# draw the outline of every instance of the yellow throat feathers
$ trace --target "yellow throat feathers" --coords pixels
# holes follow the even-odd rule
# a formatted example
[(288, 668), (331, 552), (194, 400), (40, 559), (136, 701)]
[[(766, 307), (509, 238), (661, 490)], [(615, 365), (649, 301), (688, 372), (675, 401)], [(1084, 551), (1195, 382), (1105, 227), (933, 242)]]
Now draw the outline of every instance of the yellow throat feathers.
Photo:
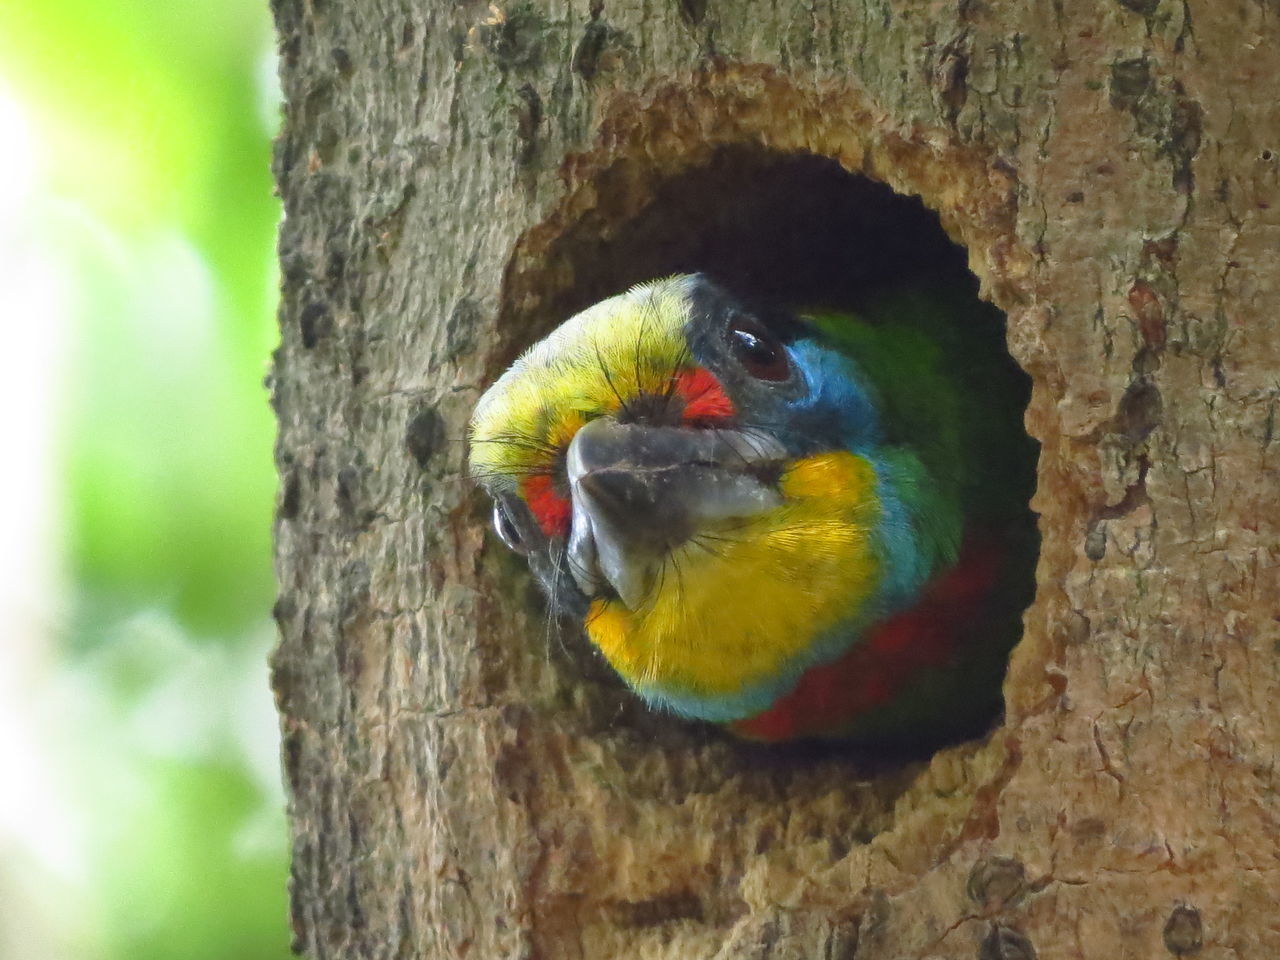
[(631, 611), (617, 601), (595, 600), (586, 624), (589, 636), (619, 673), (639, 690), (683, 696), (732, 696), (772, 678), (865, 600), (877, 584), (879, 573), (870, 538), (879, 516), (873, 467), (863, 458), (846, 451), (824, 453), (794, 462), (779, 483), (786, 501), (774, 511), (685, 544), (670, 555), (653, 592), (639, 610)]

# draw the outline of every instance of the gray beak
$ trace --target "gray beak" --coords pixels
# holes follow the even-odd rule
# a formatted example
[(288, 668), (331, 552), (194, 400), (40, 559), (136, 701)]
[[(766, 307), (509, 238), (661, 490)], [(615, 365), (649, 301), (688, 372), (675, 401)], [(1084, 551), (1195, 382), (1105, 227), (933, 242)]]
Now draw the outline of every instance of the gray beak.
[(575, 581), (587, 596), (599, 595), (607, 584), (628, 608), (636, 611), (649, 593), (667, 555), (694, 536), (727, 520), (751, 517), (775, 508), (783, 500), (768, 478), (776, 476), (786, 454), (778, 440), (762, 431), (648, 426), (600, 418), (579, 429), (568, 449), (567, 464), (572, 506), (572, 523), (568, 547), (568, 566)]

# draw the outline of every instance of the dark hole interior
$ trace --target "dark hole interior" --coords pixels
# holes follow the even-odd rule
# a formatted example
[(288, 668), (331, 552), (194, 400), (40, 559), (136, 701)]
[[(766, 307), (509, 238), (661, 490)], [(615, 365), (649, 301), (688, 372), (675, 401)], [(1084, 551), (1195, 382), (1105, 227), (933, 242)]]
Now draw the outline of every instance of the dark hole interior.
[[(1022, 458), (1027, 494), (1033, 487), (1035, 447), (1020, 428), (1030, 384), (1005, 352), (1003, 318), (995, 308), (978, 302), (978, 283), (967, 268), (965, 251), (948, 239), (936, 215), (918, 200), (900, 195), (881, 183), (848, 172), (832, 159), (808, 154), (781, 154), (752, 147), (719, 150), (707, 164), (681, 173), (660, 184), (639, 214), (623, 222), (610, 221), (607, 209), (590, 213), (554, 241), (546, 255), (553, 264), (570, 267), (573, 282), (543, 298), (540, 316), (528, 318), (539, 336), (580, 310), (640, 282), (677, 273), (702, 272), (742, 299), (770, 301), (792, 308), (819, 307), (855, 311), (888, 290), (918, 284), (961, 290), (989, 321), (973, 334), (983, 340), (982, 350), (998, 351), (1015, 376), (1025, 381), (1010, 416), (1010, 456)], [(894, 743), (882, 750), (811, 741), (786, 745), (785, 761), (850, 749), (863, 761), (899, 761), (924, 757), (940, 746), (982, 735), (998, 720), (998, 705), (980, 722), (962, 724), (928, 742)], [(598, 682), (607, 725), (687, 726), (674, 719), (651, 714), (626, 693), (584, 641), (565, 650), (581, 672)], [(1034, 551), (1020, 580), (1009, 588), (1019, 593), (1018, 612), (1030, 601), (1033, 591)], [(1001, 651), (984, 668), (1002, 675), (1008, 653)], [(1034, 520), (1028, 508), (1025, 535), (1034, 538)], [(746, 745), (747, 754), (764, 749), (778, 756), (776, 749)], [(600, 184), (601, 196), (607, 195), (608, 183)]]
[(965, 252), (945, 235), (936, 214), (916, 199), (902, 196), (880, 182), (847, 172), (833, 159), (810, 154), (782, 154), (750, 148), (723, 148), (708, 163), (667, 180), (639, 216), (608, 231), (588, 220), (558, 240), (552, 254), (575, 265), (575, 285), (555, 307), (556, 322), (637, 282), (677, 273), (704, 272), (740, 296), (797, 305), (854, 308), (885, 289), (919, 281), (964, 282), (978, 288), (967, 268)]

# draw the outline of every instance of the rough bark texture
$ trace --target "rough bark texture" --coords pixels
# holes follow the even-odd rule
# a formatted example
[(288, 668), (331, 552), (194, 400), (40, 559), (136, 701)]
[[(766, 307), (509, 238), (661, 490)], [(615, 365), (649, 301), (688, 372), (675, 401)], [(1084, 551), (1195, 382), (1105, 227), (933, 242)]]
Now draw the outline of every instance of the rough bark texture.
[[(1246, 0), (956, 0), (542, 0), (510, 6), (394, 0), (275, 0), (288, 114), (275, 165), (287, 213), (279, 241), (285, 288), (274, 388), (279, 417), (279, 648), (274, 661), (294, 833), (293, 922), (299, 949), (319, 957), (766, 958), (1280, 957), (1280, 710), (1276, 409), (1280, 396), (1280, 7)], [(993, 300), (1008, 313), (1010, 350), (1035, 380), (1027, 428), (1043, 444), (1036, 500), (1043, 538), (1036, 597), (1006, 682), (1007, 719), (990, 739), (879, 773), (844, 757), (763, 752), (637, 709), (570, 636), (557, 643), (524, 574), (486, 538), (484, 504), (464, 480), (464, 424), (480, 389), (530, 337), (634, 275), (686, 232), (678, 202), (648, 231), (635, 228), (668, 184), (711, 163), (722, 146), (826, 155), (936, 209)]]

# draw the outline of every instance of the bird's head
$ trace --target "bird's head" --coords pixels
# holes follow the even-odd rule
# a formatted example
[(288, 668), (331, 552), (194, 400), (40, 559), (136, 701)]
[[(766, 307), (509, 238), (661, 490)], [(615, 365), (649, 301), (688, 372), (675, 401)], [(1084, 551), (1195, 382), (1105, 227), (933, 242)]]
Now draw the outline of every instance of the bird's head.
[(641, 285), (579, 313), (525, 353), (482, 397), (472, 418), (470, 460), (473, 473), (494, 500), (494, 527), (505, 544), (526, 557), (555, 610), (581, 619), (590, 638), (629, 685), (648, 701), (688, 716), (726, 723), (756, 713), (789, 688), (804, 670), (830, 656), (832, 640), (881, 604), (887, 589), (885, 531), (894, 521), (877, 453), (881, 441), (875, 396), (851, 360), (826, 344), (815, 328), (789, 315), (749, 309), (702, 276), (692, 274)]

